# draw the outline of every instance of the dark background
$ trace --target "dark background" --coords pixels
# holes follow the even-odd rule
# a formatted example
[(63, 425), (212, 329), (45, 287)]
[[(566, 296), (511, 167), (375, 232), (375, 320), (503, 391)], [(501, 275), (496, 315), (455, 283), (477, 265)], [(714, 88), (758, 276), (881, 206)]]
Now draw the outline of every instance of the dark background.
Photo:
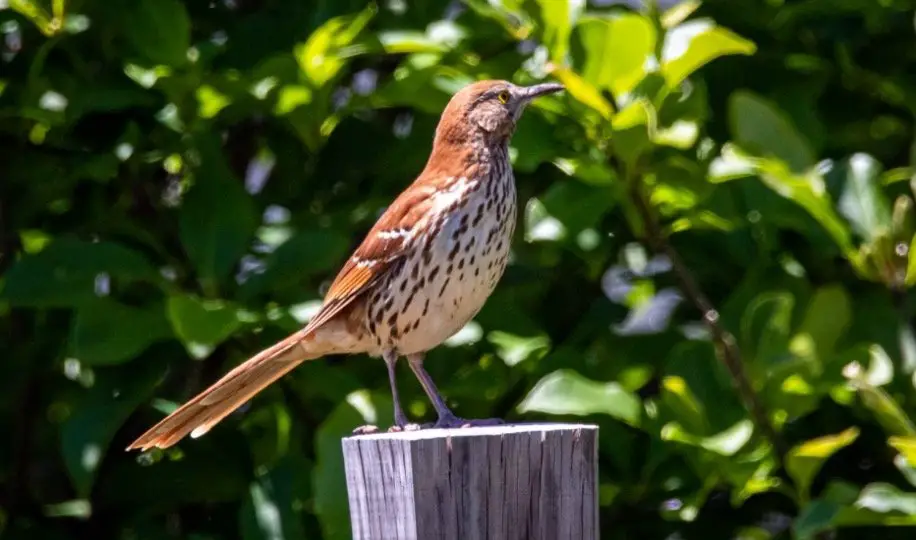
[[(599, 423), (602, 538), (906, 538), (916, 515), (916, 430), (912, 422), (916, 360), (909, 251), (915, 229), (912, 195), (916, 60), (913, 2), (900, 0), (745, 0), (644, 3), (550, 0), (446, 1), (142, 0), (0, 0), (0, 360), (0, 536), (5, 539), (346, 539), (350, 535), (339, 439), (367, 420), (387, 426), (392, 412), (383, 363), (363, 357), (334, 357), (304, 364), (204, 436), (164, 452), (126, 453), (123, 448), (158, 419), (250, 355), (304, 324), (342, 263), (389, 201), (423, 168), (439, 113), (453, 91), (474, 80), (501, 77), (522, 84), (561, 79), (568, 90), (530, 107), (511, 146), (521, 204), (511, 266), (476, 321), (428, 356), (427, 367), (459, 415)], [(412, 418), (431, 421), (435, 414), (403, 364), (400, 385)], [(714, 326), (703, 325), (704, 296), (715, 308)]]

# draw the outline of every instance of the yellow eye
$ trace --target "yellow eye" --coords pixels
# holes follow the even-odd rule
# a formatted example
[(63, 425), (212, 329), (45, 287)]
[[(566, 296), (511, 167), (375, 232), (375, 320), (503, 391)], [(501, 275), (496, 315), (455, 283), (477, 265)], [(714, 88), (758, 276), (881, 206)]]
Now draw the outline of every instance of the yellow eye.
[(503, 91), (498, 94), (497, 99), (503, 104), (504, 104), (508, 103), (510, 96), (508, 92), (507, 91)]

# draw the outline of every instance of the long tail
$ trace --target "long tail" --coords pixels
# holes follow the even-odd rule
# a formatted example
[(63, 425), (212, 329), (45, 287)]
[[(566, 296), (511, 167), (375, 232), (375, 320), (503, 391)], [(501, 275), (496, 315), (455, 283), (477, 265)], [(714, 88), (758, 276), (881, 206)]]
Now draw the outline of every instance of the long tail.
[(225, 417), (256, 394), (306, 360), (322, 357), (323, 353), (310, 350), (309, 344), (311, 336), (303, 330), (293, 334), (237, 366), (211, 386), (190, 400), (151, 428), (130, 445), (127, 450), (139, 449), (144, 450), (153, 447), (168, 448), (189, 434), (193, 439), (202, 436)]

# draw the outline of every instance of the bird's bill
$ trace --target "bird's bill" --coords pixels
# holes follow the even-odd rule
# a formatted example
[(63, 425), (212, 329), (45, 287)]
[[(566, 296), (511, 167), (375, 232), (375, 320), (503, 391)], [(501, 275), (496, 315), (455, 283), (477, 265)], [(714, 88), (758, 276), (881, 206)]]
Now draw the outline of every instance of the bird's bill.
[(521, 95), (524, 99), (529, 100), (545, 95), (561, 91), (566, 88), (561, 84), (555, 83), (544, 83), (521, 88)]

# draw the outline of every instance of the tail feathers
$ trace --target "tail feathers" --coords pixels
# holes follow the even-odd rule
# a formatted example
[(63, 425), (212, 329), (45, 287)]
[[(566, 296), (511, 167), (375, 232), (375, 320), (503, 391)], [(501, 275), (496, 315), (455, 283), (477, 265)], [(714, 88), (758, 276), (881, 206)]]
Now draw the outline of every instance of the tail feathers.
[(309, 346), (310, 336), (301, 331), (264, 350), (232, 370), (215, 383), (176, 410), (151, 428), (130, 445), (127, 450), (139, 449), (146, 450), (153, 447), (168, 448), (189, 434), (193, 439), (202, 436), (220, 421), (263, 389), (290, 371), (304, 361), (321, 357), (321, 353), (311, 351)]

